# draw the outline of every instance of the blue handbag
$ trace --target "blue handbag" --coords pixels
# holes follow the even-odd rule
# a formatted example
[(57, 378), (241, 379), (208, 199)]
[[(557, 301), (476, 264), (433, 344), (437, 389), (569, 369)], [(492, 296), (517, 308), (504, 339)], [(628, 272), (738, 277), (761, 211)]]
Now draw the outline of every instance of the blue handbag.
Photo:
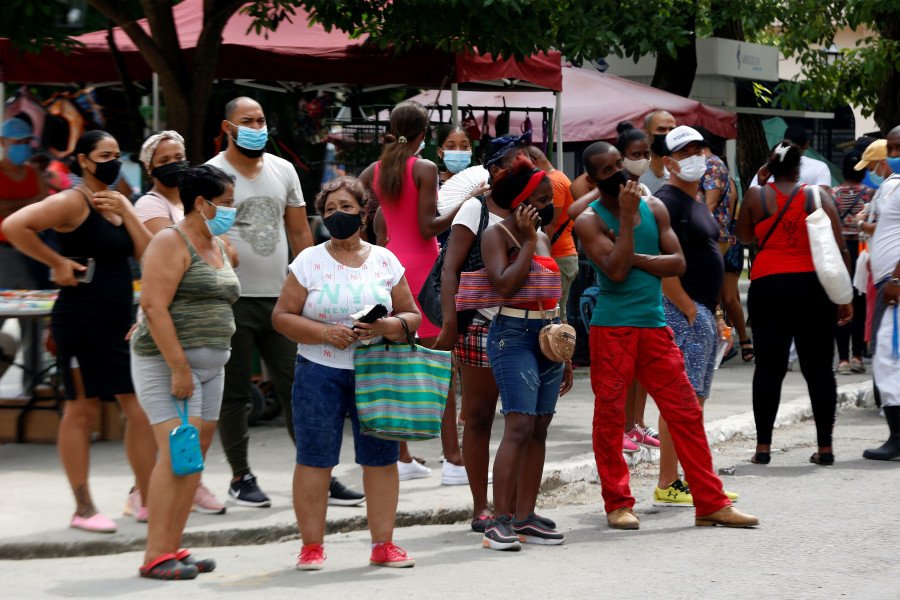
[(172, 469), (175, 475), (184, 476), (203, 471), (204, 467), (198, 429), (188, 422), (187, 398), (184, 402), (184, 412), (179, 406), (178, 399), (173, 396), (176, 408), (182, 420), (182, 424), (172, 430), (169, 435), (169, 441)]

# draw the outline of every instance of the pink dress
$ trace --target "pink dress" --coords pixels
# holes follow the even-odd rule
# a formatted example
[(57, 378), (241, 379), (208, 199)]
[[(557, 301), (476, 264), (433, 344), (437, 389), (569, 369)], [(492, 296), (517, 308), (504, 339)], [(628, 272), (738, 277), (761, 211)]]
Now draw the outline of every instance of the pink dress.
[[(405, 171), (405, 180), (402, 193), (399, 199), (385, 200), (378, 183), (380, 161), (375, 165), (374, 178), (374, 189), (380, 200), (380, 205), (385, 221), (389, 240), (387, 247), (399, 260), (405, 269), (405, 275), (417, 307), (421, 311), (418, 299), (418, 294), (439, 255), (439, 247), (436, 238), (426, 239), (421, 235), (418, 222), (418, 191), (413, 178), (413, 164), (417, 158), (409, 157)], [(422, 323), (417, 333), (420, 338), (436, 337), (442, 329), (430, 321), (423, 314)]]

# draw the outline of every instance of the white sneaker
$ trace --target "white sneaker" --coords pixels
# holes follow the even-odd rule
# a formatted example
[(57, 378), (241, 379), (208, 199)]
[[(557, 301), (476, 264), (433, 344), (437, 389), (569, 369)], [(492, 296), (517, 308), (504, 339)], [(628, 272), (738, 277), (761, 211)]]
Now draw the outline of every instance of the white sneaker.
[(412, 462), (406, 463), (399, 460), (397, 463), (400, 481), (404, 481), (414, 479), (430, 477), (432, 473), (431, 469), (421, 464), (415, 460), (410, 461)]
[(468, 485), (468, 480), (467, 473), (464, 466), (458, 465), (451, 463), (445, 459), (443, 460), (442, 475), (442, 485)]

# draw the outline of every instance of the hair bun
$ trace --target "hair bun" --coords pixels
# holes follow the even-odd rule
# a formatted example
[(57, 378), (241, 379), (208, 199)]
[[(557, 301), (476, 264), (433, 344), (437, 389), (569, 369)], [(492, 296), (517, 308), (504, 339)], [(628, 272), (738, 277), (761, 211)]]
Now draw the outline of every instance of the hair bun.
[(634, 129), (634, 125), (629, 121), (622, 121), (617, 124), (616, 129), (617, 133), (621, 135), (623, 133), (630, 130)]

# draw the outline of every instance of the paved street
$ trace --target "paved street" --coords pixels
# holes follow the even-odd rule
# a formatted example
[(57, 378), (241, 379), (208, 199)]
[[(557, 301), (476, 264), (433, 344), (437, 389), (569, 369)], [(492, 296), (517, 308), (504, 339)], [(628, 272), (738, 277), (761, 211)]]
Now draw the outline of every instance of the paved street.
[(312, 598), (379, 598), (420, 597), (439, 598), (552, 596), (566, 598), (640, 595), (740, 599), (896, 598), (900, 585), (900, 570), (894, 561), (896, 532), (900, 524), (895, 501), (899, 465), (862, 460), (861, 450), (882, 440), (886, 428), (876, 409), (855, 409), (840, 417), (834, 446), (838, 462), (833, 468), (808, 464), (815, 431), (810, 421), (776, 431), (776, 441), (781, 448), (768, 467), (749, 464), (751, 441), (744, 438), (714, 446), (717, 465), (736, 466), (735, 476), (723, 478), (727, 489), (741, 493), (739, 508), (761, 517), (761, 525), (752, 531), (693, 527), (692, 509), (651, 507), (649, 500), (656, 475), (653, 466), (639, 467), (632, 480), (642, 527), (634, 533), (607, 529), (596, 484), (574, 483), (546, 494), (542, 512), (558, 521), (568, 540), (560, 547), (525, 547), (519, 554), (482, 550), (479, 535), (469, 532), (466, 524), (419, 526), (397, 529), (395, 539), (419, 561), (415, 569), (393, 570), (367, 566), (369, 540), (365, 531), (328, 535), (326, 570), (304, 574), (293, 569), (300, 543), (296, 540), (262, 545), (220, 547), (197, 550), (198, 555), (216, 557), (218, 570), (191, 582), (160, 583), (136, 577), (141, 552), (91, 557), (0, 562), (4, 583), (0, 598), (94, 598), (105, 597), (156, 598), (175, 595), (197, 598), (295, 598), (298, 592)]

